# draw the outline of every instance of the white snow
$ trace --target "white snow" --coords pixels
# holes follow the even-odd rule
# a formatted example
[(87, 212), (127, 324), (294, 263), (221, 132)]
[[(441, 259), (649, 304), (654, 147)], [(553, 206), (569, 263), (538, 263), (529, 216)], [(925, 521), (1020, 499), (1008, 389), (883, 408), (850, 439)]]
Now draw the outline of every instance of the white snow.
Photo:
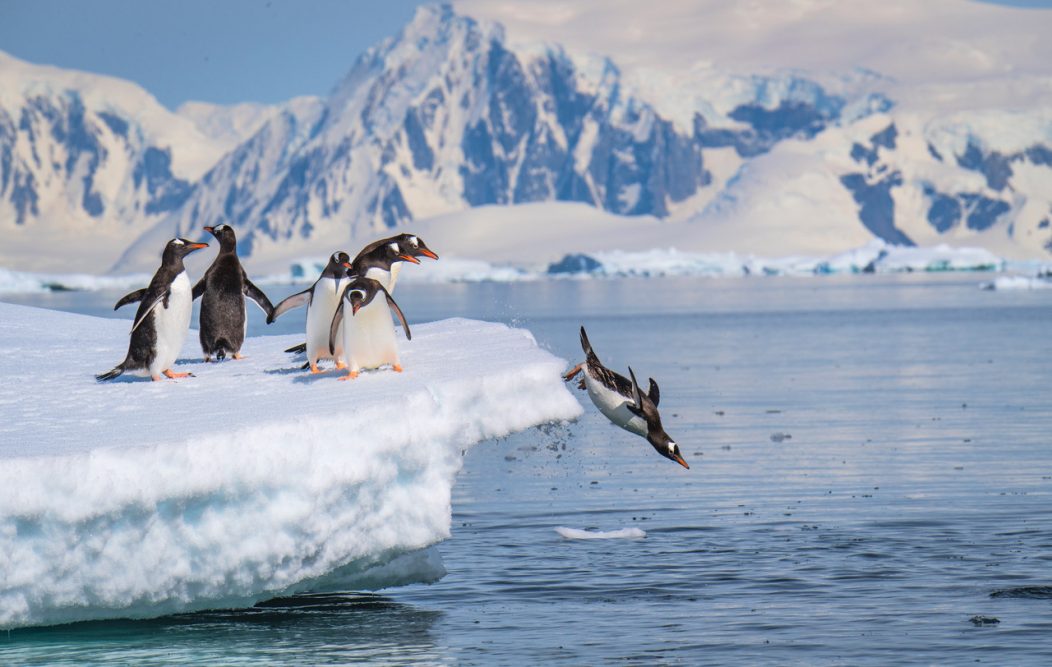
[(583, 540), (604, 539), (637, 539), (646, 537), (646, 532), (638, 528), (627, 528), (610, 531), (591, 531), (560, 526), (554, 529), (556, 533), (567, 539)]
[(530, 333), (496, 324), (457, 319), (415, 326), (412, 342), (400, 341), (405, 373), (369, 372), (352, 382), (337, 382), (335, 375), (309, 376), (282, 351), (303, 336), (256, 337), (246, 340), (244, 361), (204, 364), (192, 330), (176, 370), (193, 372), (196, 377), (156, 382), (130, 376), (99, 385), (92, 374), (112, 368), (125, 354), (130, 322), (73, 315), (0, 303), (0, 406), (7, 418), (0, 422), (0, 628), (115, 617), (146, 617), (195, 609), (232, 607), (295, 591), (374, 588), (442, 576), (435, 554), (418, 552), (450, 536), (450, 491), (464, 451), (477, 442), (548, 421), (575, 418), (583, 411), (559, 377), (565, 362), (538, 348)]

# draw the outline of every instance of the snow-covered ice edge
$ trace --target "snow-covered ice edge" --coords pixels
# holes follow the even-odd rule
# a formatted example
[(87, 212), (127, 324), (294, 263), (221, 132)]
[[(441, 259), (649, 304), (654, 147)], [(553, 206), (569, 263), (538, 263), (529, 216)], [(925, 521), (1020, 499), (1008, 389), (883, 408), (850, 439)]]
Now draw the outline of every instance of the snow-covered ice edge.
[(559, 377), (565, 362), (539, 348), (529, 332), (496, 324), (458, 319), (414, 326), (413, 341), (402, 341), (405, 373), (370, 372), (351, 382), (337, 382), (333, 374), (308, 376), (282, 351), (300, 336), (250, 337), (243, 350), (248, 360), (201, 364), (195, 332), (191, 331), (178, 368), (197, 377), (153, 383), (136, 377), (98, 385), (91, 374), (111, 367), (125, 352), (128, 322), (0, 304), (0, 374), (0, 405), (6, 417), (0, 421), (0, 628), (54, 624), (89, 619), (150, 617), (184, 611), (247, 606), (270, 597), (302, 591), (360, 590), (434, 579), (443, 573), (437, 554), (426, 549), (450, 536), (452, 485), (466, 449), (481, 441), (547, 422), (578, 417), (582, 409)]

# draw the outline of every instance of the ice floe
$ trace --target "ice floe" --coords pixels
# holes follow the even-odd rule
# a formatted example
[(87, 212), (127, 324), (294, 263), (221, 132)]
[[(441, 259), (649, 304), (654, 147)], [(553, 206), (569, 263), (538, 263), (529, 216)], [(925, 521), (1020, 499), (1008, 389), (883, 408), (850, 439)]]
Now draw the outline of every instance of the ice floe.
[(529, 332), (495, 324), (459, 319), (416, 325), (412, 342), (402, 342), (404, 373), (372, 372), (349, 382), (301, 373), (282, 351), (302, 336), (251, 337), (244, 344), (244, 361), (204, 364), (192, 331), (176, 370), (194, 372), (195, 377), (157, 382), (126, 376), (107, 384), (96, 384), (92, 374), (111, 367), (125, 354), (129, 322), (88, 317), (0, 303), (0, 409), (6, 418), (0, 421), (0, 628), (118, 617), (147, 617), (196, 609), (237, 607), (292, 592), (372, 589), (442, 576), (442, 564), (428, 548), (450, 536), (451, 488), (464, 451), (475, 443), (549, 421), (575, 418), (582, 410), (559, 376), (566, 363), (539, 348)]

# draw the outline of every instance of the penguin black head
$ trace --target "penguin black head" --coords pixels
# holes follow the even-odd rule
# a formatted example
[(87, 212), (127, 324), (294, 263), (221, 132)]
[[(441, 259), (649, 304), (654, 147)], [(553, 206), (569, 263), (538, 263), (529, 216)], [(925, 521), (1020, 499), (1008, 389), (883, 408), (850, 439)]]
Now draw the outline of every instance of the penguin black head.
[(181, 264), (183, 258), (189, 254), (199, 249), (208, 247), (208, 243), (197, 243), (181, 238), (174, 238), (167, 243), (163, 252), (162, 259), (162, 264), (173, 264), (177, 263)]
[(429, 249), (422, 239), (415, 235), (403, 233), (388, 240), (397, 242), (404, 251), (409, 255), (413, 257), (425, 256), (431, 259), (438, 260), (439, 256)]
[(361, 308), (370, 304), (376, 296), (380, 287), (380, 283), (375, 280), (362, 276), (358, 276), (347, 286), (345, 296), (350, 301), (352, 308), (352, 315), (356, 315)]
[(232, 227), (225, 224), (221, 224), (214, 227), (208, 226), (203, 227), (203, 230), (213, 235), (220, 242), (220, 252), (236, 252), (236, 236)]
[(633, 371), (629, 368), (632, 386), (632, 395), (636, 405), (628, 404), (627, 407), (632, 413), (644, 419), (647, 425), (647, 440), (659, 454), (678, 463), (689, 470), (689, 465), (682, 457), (679, 447), (663, 429), (655, 398), (659, 395), (656, 382), (650, 379), (650, 394), (643, 394), (639, 387)]

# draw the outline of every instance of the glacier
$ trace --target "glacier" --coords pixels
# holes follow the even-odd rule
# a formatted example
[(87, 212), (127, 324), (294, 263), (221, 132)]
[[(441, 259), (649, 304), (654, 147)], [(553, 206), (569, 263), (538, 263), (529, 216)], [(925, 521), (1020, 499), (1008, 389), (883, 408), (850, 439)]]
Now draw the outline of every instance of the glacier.
[(452, 486), (466, 450), (481, 441), (551, 421), (577, 418), (583, 410), (559, 377), (566, 363), (538, 347), (530, 332), (497, 324), (458, 319), (415, 325), (413, 341), (402, 344), (405, 373), (374, 372), (348, 383), (301, 373), (282, 351), (301, 336), (253, 336), (246, 341), (244, 362), (202, 363), (193, 330), (176, 367), (196, 377), (154, 383), (138, 376), (98, 385), (91, 374), (111, 366), (124, 354), (129, 323), (0, 303), (0, 403), (7, 418), (0, 422), (0, 629), (95, 619), (148, 617), (195, 610), (240, 607), (295, 592), (374, 589), (440, 577), (444, 570), (433, 546), (450, 535)]

